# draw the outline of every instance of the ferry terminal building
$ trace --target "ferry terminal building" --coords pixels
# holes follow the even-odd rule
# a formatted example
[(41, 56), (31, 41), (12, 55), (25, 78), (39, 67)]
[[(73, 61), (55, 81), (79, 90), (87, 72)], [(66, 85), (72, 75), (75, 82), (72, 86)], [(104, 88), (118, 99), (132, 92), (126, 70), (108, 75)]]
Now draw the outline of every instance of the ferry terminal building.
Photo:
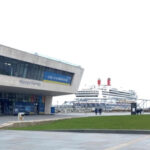
[(0, 45), (0, 115), (7, 115), (18, 114), (18, 112), (24, 112), (27, 114), (50, 114), (50, 110), (52, 103), (52, 96), (58, 96), (75, 93), (78, 89), (81, 79), (83, 73), (83, 69), (81, 67), (50, 59), (18, 50), (8, 47)]

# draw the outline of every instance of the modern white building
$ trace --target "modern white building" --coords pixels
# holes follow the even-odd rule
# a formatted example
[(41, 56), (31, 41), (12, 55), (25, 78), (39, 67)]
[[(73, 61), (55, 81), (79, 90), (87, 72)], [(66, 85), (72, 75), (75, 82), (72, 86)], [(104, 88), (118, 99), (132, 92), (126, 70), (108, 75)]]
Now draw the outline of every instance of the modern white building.
[(73, 65), (47, 58), (32, 54), (12, 48), (0, 45), (0, 114), (8, 114), (6, 115), (15, 114), (19, 112), (25, 112), (29, 114), (50, 114), (50, 110), (53, 96), (57, 96), (75, 93), (78, 89), (81, 79), (83, 73), (83, 69), (79, 66)]

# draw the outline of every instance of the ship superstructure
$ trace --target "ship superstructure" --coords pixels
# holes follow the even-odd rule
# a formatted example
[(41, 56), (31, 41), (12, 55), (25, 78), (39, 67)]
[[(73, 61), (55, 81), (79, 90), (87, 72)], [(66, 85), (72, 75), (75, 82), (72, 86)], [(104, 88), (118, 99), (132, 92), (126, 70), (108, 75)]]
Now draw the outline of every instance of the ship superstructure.
[(120, 101), (127, 101), (131, 102), (136, 100), (137, 99), (137, 95), (136, 94), (133, 90), (125, 91), (124, 90), (122, 91), (115, 88), (109, 88), (106, 87), (102, 88), (94, 88), (94, 89), (92, 88), (80, 90), (75, 93), (76, 97), (76, 100), (103, 100), (101, 101), (108, 100), (114, 100), (119, 102)]
[[(130, 109), (130, 103), (135, 102), (137, 99), (137, 95), (134, 90), (129, 90), (127, 91), (115, 88), (113, 88), (110, 84), (110, 77), (107, 82), (107, 85), (101, 85), (99, 84), (98, 87), (92, 86), (94, 87), (87, 88), (80, 90), (75, 93), (76, 98), (75, 99), (73, 102), (73, 106), (76, 107), (101, 107), (105, 109)], [(100, 83), (99, 81), (97, 82)]]

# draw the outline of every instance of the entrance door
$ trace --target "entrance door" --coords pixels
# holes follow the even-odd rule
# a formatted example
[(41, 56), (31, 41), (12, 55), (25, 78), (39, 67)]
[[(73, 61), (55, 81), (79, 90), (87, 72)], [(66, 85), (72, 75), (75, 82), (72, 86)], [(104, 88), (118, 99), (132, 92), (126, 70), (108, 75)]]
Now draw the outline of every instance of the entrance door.
[(0, 99), (0, 114), (3, 115), (9, 115), (13, 113), (13, 103), (11, 102), (7, 99)]

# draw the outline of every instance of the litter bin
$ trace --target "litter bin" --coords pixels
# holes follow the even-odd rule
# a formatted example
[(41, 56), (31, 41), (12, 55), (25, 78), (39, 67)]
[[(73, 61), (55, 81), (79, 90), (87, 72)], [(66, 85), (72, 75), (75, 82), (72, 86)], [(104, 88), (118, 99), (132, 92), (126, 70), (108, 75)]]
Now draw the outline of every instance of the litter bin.
[(24, 120), (24, 113), (23, 112), (19, 112), (18, 115), (18, 120), (20, 121)]
[(131, 103), (131, 115), (136, 115), (137, 109), (137, 103)]
[(55, 114), (55, 107), (51, 107), (51, 114)]

